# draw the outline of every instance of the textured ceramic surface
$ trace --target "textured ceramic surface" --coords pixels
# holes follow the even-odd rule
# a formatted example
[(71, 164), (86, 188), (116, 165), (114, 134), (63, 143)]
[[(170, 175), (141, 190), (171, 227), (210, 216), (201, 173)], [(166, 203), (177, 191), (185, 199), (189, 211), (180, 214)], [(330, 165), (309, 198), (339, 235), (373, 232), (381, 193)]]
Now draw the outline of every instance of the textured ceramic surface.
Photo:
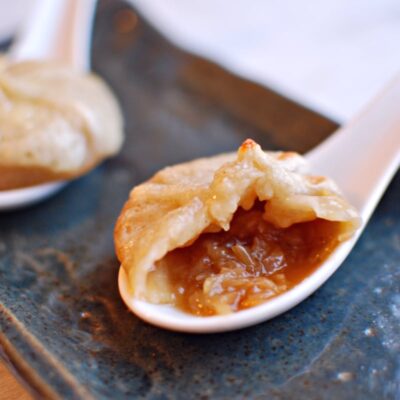
[(0, 215), (0, 335), (3, 351), (38, 397), (77, 399), (117, 399), (134, 398), (157, 399), (225, 398), (314, 399), (395, 399), (400, 397), (400, 338), (400, 269), (400, 176), (395, 178), (354, 251), (335, 275), (316, 293), (296, 308), (276, 319), (242, 331), (215, 335), (187, 335), (164, 331), (147, 325), (128, 312), (118, 295), (117, 284), (118, 263), (114, 255), (112, 239), (113, 224), (131, 187), (164, 165), (236, 148), (242, 139), (250, 135), (267, 147), (307, 150), (336, 128), (335, 124), (269, 91), (235, 77), (215, 66), (181, 52), (164, 41), (121, 3), (114, 1), (102, 1), (98, 13), (93, 44), (94, 68), (110, 82), (121, 100), (126, 119), (127, 142), (121, 155), (68, 186), (53, 198), (29, 209)]

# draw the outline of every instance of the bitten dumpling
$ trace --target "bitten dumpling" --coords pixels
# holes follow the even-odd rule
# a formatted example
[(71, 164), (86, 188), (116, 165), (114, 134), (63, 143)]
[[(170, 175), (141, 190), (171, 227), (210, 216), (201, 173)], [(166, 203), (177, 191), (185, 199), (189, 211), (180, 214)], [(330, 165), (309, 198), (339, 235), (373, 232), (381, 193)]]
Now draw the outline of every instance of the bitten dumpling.
[(80, 175), (92, 168), (105, 158), (119, 152), (123, 139), (123, 123), (119, 106), (113, 94), (104, 81), (93, 74), (82, 73), (60, 64), (40, 61), (31, 61), (12, 63), (3, 56), (0, 60), (0, 190), (17, 188), (55, 180), (72, 178)]
[(329, 178), (307, 175), (306, 160), (294, 152), (265, 152), (254, 141), (247, 139), (236, 153), (200, 159), (163, 169), (148, 181), (134, 188), (117, 221), (114, 237), (117, 256), (126, 272), (132, 296), (155, 303), (169, 303), (196, 315), (211, 315), (229, 313), (257, 305), (287, 290), (298, 283), (316, 268), (331, 253), (338, 243), (347, 239), (355, 232), (361, 222), (358, 213), (342, 196), (335, 184)]

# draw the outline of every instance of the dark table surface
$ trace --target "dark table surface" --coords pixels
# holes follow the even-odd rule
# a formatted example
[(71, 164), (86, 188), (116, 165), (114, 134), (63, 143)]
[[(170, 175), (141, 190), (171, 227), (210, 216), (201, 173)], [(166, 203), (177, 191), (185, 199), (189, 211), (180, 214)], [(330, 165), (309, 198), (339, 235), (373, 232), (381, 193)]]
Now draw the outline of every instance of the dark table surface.
[(241, 79), (213, 64), (177, 49), (160, 36), (123, 2), (104, 0), (99, 5), (93, 42), (93, 68), (107, 80), (118, 95), (125, 115), (127, 139), (122, 153), (86, 176), (70, 184), (54, 198), (28, 209), (0, 215), (0, 341), (4, 356), (16, 369), (37, 397), (79, 399), (142, 398), (151, 399), (234, 398), (287, 399), (400, 399), (400, 176), (395, 177), (355, 249), (337, 273), (317, 292), (293, 310), (273, 320), (245, 330), (217, 335), (187, 335), (160, 330), (142, 322), (129, 312), (119, 298), (117, 287), (118, 263), (114, 255), (112, 236), (114, 222), (131, 188), (165, 165), (236, 148), (245, 137), (252, 137), (265, 147), (306, 151), (334, 131), (337, 124), (267, 89)]

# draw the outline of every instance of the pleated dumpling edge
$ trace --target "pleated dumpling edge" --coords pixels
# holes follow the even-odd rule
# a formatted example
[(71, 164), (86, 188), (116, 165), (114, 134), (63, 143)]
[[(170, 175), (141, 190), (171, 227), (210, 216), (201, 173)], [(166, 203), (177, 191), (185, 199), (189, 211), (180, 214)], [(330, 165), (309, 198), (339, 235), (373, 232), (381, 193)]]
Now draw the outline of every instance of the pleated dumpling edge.
[(149, 273), (155, 270), (156, 262), (175, 249), (190, 245), (203, 233), (209, 232), (228, 231), (233, 217), (239, 207), (249, 211), (257, 201), (264, 202), (264, 220), (280, 228), (285, 228), (298, 223), (320, 219), (342, 223), (338, 240), (345, 240), (355, 232), (360, 224), (360, 219), (356, 210), (346, 201), (333, 181), (328, 178), (307, 174), (307, 164), (304, 158), (294, 152), (265, 152), (253, 140), (249, 139), (242, 144), (237, 152), (199, 159), (163, 169), (146, 182), (134, 188), (119, 217), (114, 232), (116, 254), (127, 274), (131, 291), (135, 297), (156, 303), (171, 303), (171, 291), (167, 277), (160, 273), (155, 275), (157, 279), (149, 279)]

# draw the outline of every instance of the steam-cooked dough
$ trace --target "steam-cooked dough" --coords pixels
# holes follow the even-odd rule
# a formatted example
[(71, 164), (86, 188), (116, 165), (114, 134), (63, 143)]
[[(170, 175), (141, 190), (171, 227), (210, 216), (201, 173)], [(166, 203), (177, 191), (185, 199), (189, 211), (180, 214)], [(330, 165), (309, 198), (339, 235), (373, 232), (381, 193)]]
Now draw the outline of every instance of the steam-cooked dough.
[(127, 274), (131, 291), (135, 297), (157, 303), (171, 302), (172, 297), (167, 277), (161, 268), (156, 268), (156, 263), (174, 249), (191, 245), (202, 233), (228, 230), (235, 211), (240, 207), (246, 210), (251, 209), (256, 201), (265, 201), (263, 219), (279, 228), (285, 228), (298, 223), (319, 219), (340, 222), (339, 241), (344, 240), (353, 234), (359, 225), (360, 220), (356, 211), (342, 196), (336, 186), (330, 179), (306, 174), (306, 161), (296, 153), (282, 152), (264, 152), (253, 140), (246, 140), (236, 153), (219, 155), (165, 168), (159, 172), (148, 181), (134, 188), (118, 219), (115, 229), (115, 243), (117, 255)]
[(31, 61), (12, 63), (3, 56), (0, 60), (0, 190), (26, 186), (52, 180), (74, 177), (80, 175), (96, 165), (105, 158), (119, 152), (123, 139), (121, 113), (116, 99), (104, 81), (93, 74), (82, 73), (65, 66), (48, 62)]

